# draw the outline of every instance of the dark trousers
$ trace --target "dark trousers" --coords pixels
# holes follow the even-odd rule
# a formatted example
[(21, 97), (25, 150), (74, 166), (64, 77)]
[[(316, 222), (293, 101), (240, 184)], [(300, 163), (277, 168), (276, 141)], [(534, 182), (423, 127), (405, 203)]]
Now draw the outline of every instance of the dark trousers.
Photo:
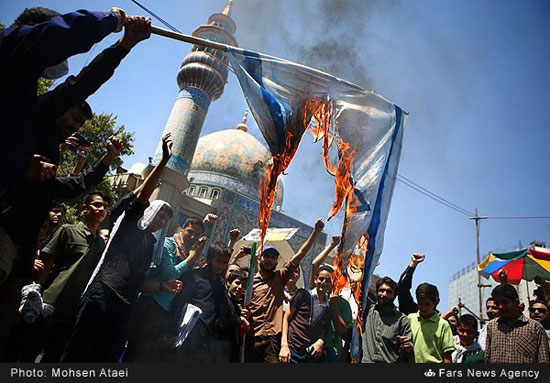
[(41, 316), (39, 316), (35, 322), (30, 324), (21, 319), (13, 326), (12, 326), (8, 343), (7, 348), (10, 351), (4, 355), (3, 362), (10, 362), (33, 363), (43, 349), (44, 341), (45, 337), (49, 330), (50, 325), (51, 325), (49, 320)]
[(123, 362), (151, 362), (159, 360), (159, 355), (153, 355), (154, 350), (156, 349), (155, 344), (160, 340), (161, 324), (168, 319), (169, 313), (162, 308), (152, 297), (142, 295), (139, 299), (135, 312), (135, 316), (128, 341), (128, 345), (123, 357)]
[(131, 306), (121, 301), (111, 289), (99, 282), (94, 282), (87, 290), (80, 300), (76, 322), (73, 328), (69, 341), (61, 358), (60, 362), (107, 362), (114, 363), (118, 362), (123, 352), (125, 343), (131, 326)]
[(73, 324), (68, 324), (56, 322), (51, 322), (48, 333), (45, 338), (44, 345), (44, 354), (40, 362), (43, 363), (54, 363), (59, 362), (67, 343), (70, 338), (72, 327), (73, 329)]
[(271, 336), (266, 336), (252, 337), (247, 335), (245, 346), (245, 363), (279, 363), (279, 356), (281, 340), (281, 333)]
[(25, 284), (10, 275), (0, 286), (0, 360), (5, 361), (12, 361), (11, 351), (7, 347), (12, 327), (17, 321), (19, 317), (18, 309), (21, 298), (21, 288)]

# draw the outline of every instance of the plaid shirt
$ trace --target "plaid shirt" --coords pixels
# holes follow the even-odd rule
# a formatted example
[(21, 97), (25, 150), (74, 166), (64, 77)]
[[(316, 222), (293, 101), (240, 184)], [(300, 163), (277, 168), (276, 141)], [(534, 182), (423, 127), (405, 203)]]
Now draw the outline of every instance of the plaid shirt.
[(487, 332), (485, 362), (488, 363), (550, 363), (550, 358), (549, 347), (545, 331), (542, 325), (534, 320), (529, 319), (523, 314), (512, 324), (507, 323), (503, 318), (496, 318), (487, 323)]

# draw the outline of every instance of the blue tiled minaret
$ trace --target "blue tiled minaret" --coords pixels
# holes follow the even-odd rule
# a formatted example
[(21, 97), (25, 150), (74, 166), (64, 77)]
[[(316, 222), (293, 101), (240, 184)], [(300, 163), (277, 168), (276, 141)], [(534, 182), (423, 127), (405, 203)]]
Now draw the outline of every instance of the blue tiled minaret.
[[(191, 52), (185, 57), (177, 75), (177, 82), (180, 90), (162, 135), (171, 132), (174, 144), (172, 157), (163, 176), (163, 185), (166, 181), (181, 192), (189, 185), (187, 177), (196, 147), (208, 109), (211, 102), (216, 100), (222, 95), (228, 72), (228, 57), (224, 52), (210, 48), (194, 45)], [(237, 26), (231, 18), (232, 0), (229, 1), (223, 12), (211, 15), (208, 20), (208, 24), (201, 25), (192, 32), (193, 36), (235, 46), (237, 45), (234, 35)], [(153, 160), (155, 164), (160, 160), (162, 150), (160, 141)]]

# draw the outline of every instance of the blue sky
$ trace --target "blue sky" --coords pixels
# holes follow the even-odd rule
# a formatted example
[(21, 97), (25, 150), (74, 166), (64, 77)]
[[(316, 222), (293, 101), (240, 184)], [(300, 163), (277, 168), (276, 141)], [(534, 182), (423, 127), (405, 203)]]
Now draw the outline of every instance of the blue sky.
[[(422, 186), (471, 211), (477, 206), (482, 216), (550, 216), (549, 161), (550, 131), (546, 114), (550, 109), (550, 3), (542, 0), (463, 1), (323, 0), (267, 1), (235, 0), (232, 16), (237, 25), (236, 37), (240, 46), (316, 67), (372, 90), (399, 105), (410, 113), (406, 126), (399, 172)], [(475, 230), (473, 222), (465, 216), (438, 204), (397, 181), (389, 215), (381, 264), (374, 272), (397, 279), (408, 263), (412, 252), (426, 252), (427, 257), (416, 273), (413, 286), (425, 281), (437, 284), (441, 293), (441, 309), (447, 309), (447, 289), (451, 275), (475, 260)], [(124, 159), (128, 167), (136, 161), (145, 162), (153, 154), (177, 94), (176, 73), (191, 45), (153, 36), (132, 50), (111, 80), (89, 99), (94, 111), (118, 114), (118, 122), (135, 133), (135, 155)], [(328, 214), (333, 197), (333, 186), (322, 166), (319, 146), (312, 146), (310, 136), (304, 136), (300, 149), (285, 178), (284, 212), (309, 224)], [(480, 243), (482, 258), (490, 251), (506, 251), (516, 248), (520, 240), (525, 247), (531, 240), (543, 240), (550, 246), (550, 220), (494, 220), (482, 221)], [(211, 14), (222, 10), (226, 3), (222, 0), (184, 1), (143, 0), (144, 4), (188, 35)], [(211, 105), (202, 134), (235, 127), (247, 107), (236, 77), (230, 75), (223, 97)], [(24, 7), (42, 5), (65, 13), (76, 9), (74, 1), (1, 1), (0, 21), (8, 26)], [(83, 0), (78, 2), (78, 8), (105, 10), (118, 5), (130, 14), (144, 14), (130, 0), (104, 1)], [(75, 74), (100, 51), (120, 37), (111, 34), (88, 53), (70, 58), (70, 73)], [(336, 216), (326, 227), (327, 234), (338, 234), (342, 221)], [(262, 140), (255, 123), (250, 119), (249, 132)]]

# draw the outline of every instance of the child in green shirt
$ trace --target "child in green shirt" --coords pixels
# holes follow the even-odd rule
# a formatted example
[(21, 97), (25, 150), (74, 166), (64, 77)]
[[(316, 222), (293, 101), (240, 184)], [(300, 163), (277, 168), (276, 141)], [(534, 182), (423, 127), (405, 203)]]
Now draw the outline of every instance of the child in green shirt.
[(436, 310), (437, 305), (439, 302), (439, 294), (436, 286), (426, 283), (421, 283), (416, 290), (416, 295), (419, 311), (408, 315), (409, 320), (413, 336), (413, 345), (414, 359), (416, 363), (451, 363), (451, 355), (455, 348), (451, 328), (447, 321), (441, 318)]

